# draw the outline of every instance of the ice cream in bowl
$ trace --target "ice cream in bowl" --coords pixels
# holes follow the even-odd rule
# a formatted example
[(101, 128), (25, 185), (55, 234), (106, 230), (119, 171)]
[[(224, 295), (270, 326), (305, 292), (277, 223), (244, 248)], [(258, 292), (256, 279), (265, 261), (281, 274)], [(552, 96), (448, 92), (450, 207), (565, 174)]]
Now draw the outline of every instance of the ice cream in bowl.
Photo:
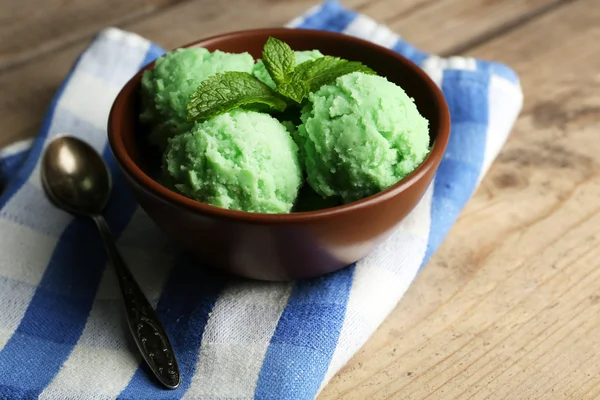
[(420, 68), (393, 51), (354, 37), (330, 32), (279, 28), (235, 32), (204, 39), (171, 51), (142, 69), (120, 91), (111, 109), (108, 126), (109, 143), (118, 164), (142, 208), (175, 243), (198, 260), (198, 268), (215, 268), (246, 277), (265, 280), (284, 280), (312, 277), (330, 273), (361, 259), (387, 238), (415, 207), (431, 183), (448, 142), (450, 127), (448, 110), (440, 89)]

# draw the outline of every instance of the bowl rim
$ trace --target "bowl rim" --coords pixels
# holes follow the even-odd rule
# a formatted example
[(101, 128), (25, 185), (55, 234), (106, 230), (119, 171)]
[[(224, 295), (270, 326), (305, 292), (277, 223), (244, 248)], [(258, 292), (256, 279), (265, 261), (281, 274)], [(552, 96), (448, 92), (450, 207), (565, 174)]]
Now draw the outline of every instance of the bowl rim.
[(341, 39), (352, 45), (370, 47), (389, 56), (404, 64), (426, 84), (438, 106), (439, 119), (437, 135), (429, 153), (420, 165), (408, 175), (395, 184), (382, 191), (354, 202), (320, 210), (285, 213), (261, 213), (240, 211), (227, 209), (194, 200), (177, 193), (165, 187), (145, 173), (133, 160), (127, 152), (117, 119), (130, 97), (125, 94), (134, 92), (132, 86), (138, 85), (144, 71), (153, 67), (154, 61), (143, 66), (120, 90), (111, 107), (108, 120), (108, 140), (115, 159), (125, 173), (139, 185), (163, 201), (197, 213), (212, 215), (218, 217), (252, 223), (297, 223), (327, 219), (374, 206), (397, 196), (424, 177), (429, 170), (436, 168), (442, 158), (448, 143), (450, 134), (450, 118), (448, 106), (438, 85), (428, 76), (426, 72), (414, 63), (398, 53), (392, 50), (360, 38), (335, 32), (307, 29), (296, 29), (283, 27), (239, 30), (215, 35), (187, 43), (173, 49), (212, 45), (224, 39), (242, 38), (248, 35), (288, 35), (292, 32), (314, 39), (326, 37)]

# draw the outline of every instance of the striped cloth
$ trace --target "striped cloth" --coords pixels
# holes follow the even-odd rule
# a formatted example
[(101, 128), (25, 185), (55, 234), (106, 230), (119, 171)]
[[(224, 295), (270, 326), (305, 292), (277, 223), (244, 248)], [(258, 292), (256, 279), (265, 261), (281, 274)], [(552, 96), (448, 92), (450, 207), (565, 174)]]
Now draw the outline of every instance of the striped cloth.
[[(334, 374), (352, 357), (393, 309), (423, 265), (438, 246), (502, 146), (522, 106), (522, 94), (517, 76), (504, 65), (467, 58), (442, 59), (419, 51), (385, 27), (334, 2), (326, 2), (291, 22), (289, 26), (340, 31), (390, 47), (422, 66), (442, 88), (452, 113), (452, 137), (436, 177), (420, 204), (387, 241), (365, 259), (329, 276), (292, 283), (267, 283), (217, 278), (175, 251), (135, 202), (118, 172), (107, 146), (106, 129), (108, 111), (118, 90), (142, 66), (162, 54), (163, 50), (137, 35), (110, 28), (101, 32), (76, 62), (50, 106), (38, 137), (32, 142), (22, 142), (1, 151), (0, 175), (7, 179), (0, 202), (0, 399), (276, 399), (313, 399)], [(162, 390), (150, 379), (128, 338), (115, 278), (94, 227), (87, 220), (77, 219), (53, 207), (45, 198), (40, 184), (39, 159), (45, 142), (61, 132), (80, 136), (102, 153), (111, 170), (115, 194), (105, 215), (133, 272), (155, 306), (172, 339), (181, 366), (182, 384), (176, 391)]]

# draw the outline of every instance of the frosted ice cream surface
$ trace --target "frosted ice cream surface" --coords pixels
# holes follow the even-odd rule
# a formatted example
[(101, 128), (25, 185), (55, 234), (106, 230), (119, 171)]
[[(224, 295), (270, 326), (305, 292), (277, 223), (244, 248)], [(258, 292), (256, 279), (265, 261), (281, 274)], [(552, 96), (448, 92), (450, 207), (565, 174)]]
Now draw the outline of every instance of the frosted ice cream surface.
[(261, 213), (287, 213), (292, 209), (302, 182), (302, 175), (298, 160), (297, 147), (286, 128), (276, 119), (267, 114), (250, 111), (235, 110), (197, 124), (189, 131), (171, 139), (165, 158), (165, 167), (172, 182), (178, 191), (188, 197), (206, 203), (229, 209)]
[(423, 161), (429, 151), (429, 139), (428, 122), (419, 112), (412, 99), (398, 86), (379, 76), (357, 72), (338, 77), (334, 83), (322, 87), (316, 92), (310, 94), (301, 114), (302, 123), (299, 127), (298, 144), (302, 149), (308, 182), (317, 193), (324, 197), (338, 196), (347, 203), (372, 195), (393, 185), (410, 173)]
[(178, 49), (158, 58), (154, 67), (143, 73), (141, 122), (149, 127), (149, 141), (163, 153), (162, 183), (189, 198), (223, 208), (256, 213), (285, 213), (326, 208), (359, 200), (377, 193), (397, 183), (421, 164), (429, 152), (429, 123), (420, 113), (412, 98), (400, 87), (360, 63), (324, 55), (318, 50), (293, 52), (284, 42), (269, 37), (263, 52), (263, 60), (254, 61), (248, 53), (234, 54), (200, 48)]

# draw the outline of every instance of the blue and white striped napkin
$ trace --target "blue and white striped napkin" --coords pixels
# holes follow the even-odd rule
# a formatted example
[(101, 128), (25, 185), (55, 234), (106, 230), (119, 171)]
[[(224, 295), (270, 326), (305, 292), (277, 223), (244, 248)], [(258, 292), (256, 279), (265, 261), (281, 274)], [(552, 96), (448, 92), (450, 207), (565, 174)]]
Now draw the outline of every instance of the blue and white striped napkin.
[[(110, 28), (101, 32), (77, 61), (52, 102), (38, 137), (31, 143), (23, 142), (1, 151), (0, 174), (7, 180), (0, 204), (0, 399), (258, 399), (311, 399), (368, 339), (403, 295), (422, 266), (439, 245), (505, 141), (523, 103), (518, 77), (504, 65), (467, 58), (442, 59), (419, 51), (385, 27), (334, 2), (326, 2), (291, 22), (289, 26), (339, 31), (391, 47), (422, 66), (444, 91), (452, 116), (452, 137), (434, 182), (419, 205), (391, 237), (366, 259), (327, 277), (292, 283), (229, 281), (214, 276), (176, 252), (138, 206), (119, 174), (107, 146), (106, 125), (110, 106), (119, 89), (141, 67), (161, 54), (163, 50), (137, 35)], [(150, 380), (129, 340), (123, 319), (117, 285), (95, 229), (87, 220), (76, 219), (49, 204), (40, 185), (39, 160), (45, 142), (62, 132), (77, 135), (91, 143), (107, 160), (114, 178), (114, 196), (106, 214), (126, 260), (157, 309), (173, 341), (181, 366), (182, 384), (175, 392), (162, 390)]]

